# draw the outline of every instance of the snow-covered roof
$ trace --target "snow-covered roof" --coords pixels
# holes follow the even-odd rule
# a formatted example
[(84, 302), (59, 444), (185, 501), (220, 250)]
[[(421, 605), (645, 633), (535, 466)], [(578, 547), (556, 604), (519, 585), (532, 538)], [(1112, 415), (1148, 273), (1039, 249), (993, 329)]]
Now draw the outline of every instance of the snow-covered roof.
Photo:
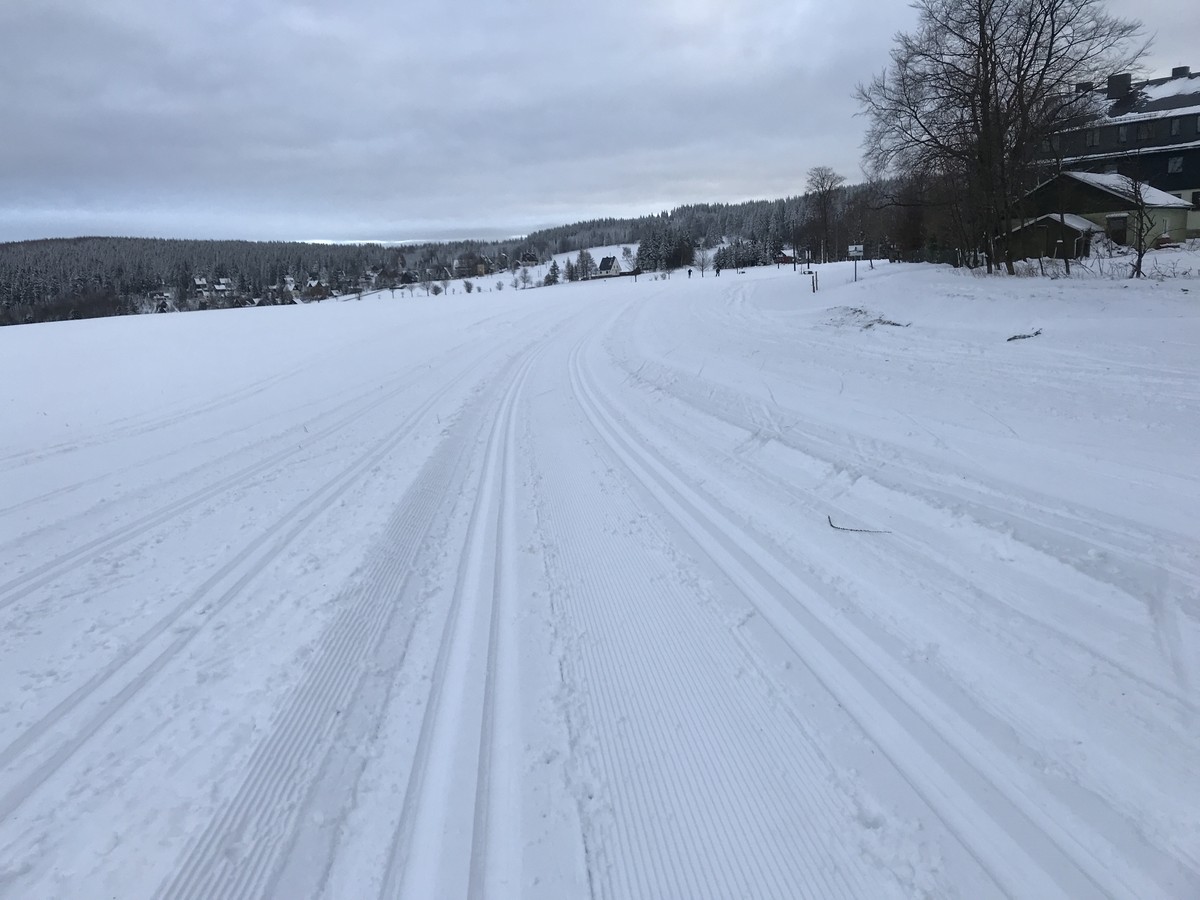
[[(1128, 202), (1135, 202), (1135, 184), (1128, 176), (1117, 174), (1106, 174), (1082, 172), (1065, 172), (1061, 174), (1114, 195)], [(1142, 198), (1146, 206), (1157, 208), (1192, 208), (1192, 203), (1143, 183), (1140, 186)]]
[[(1200, 107), (1200, 73), (1192, 73), (1183, 66), (1182, 74), (1131, 83), (1128, 93), (1114, 100), (1109, 100), (1105, 120), (1106, 124), (1135, 122), (1196, 114)], [(1102, 85), (1097, 92), (1098, 96), (1106, 93), (1106, 87)]]
[(1099, 225), (1079, 215), (1068, 213), (1050, 213), (1026, 220), (1011, 230), (1015, 232), (1043, 220), (1049, 219), (1057, 222), (1061, 221), (1067, 226), (1079, 232), (1098, 232), (1103, 230)]
[(1155, 120), (1200, 115), (1200, 104), (1193, 104), (1189, 106), (1154, 109), (1137, 110), (1119, 115), (1111, 115), (1106, 119), (1105, 124), (1129, 124)]
[[(1141, 148), (1135, 151), (1139, 156), (1145, 157), (1151, 154), (1176, 154), (1184, 150), (1200, 148), (1200, 140)], [(1068, 165), (1083, 162), (1090, 163), (1103, 160), (1128, 158), (1132, 153), (1128, 148), (1105, 153), (1087, 154), (1064, 158), (1061, 163)]]
[(1154, 101), (1182, 95), (1200, 93), (1200, 73), (1193, 74), (1189, 72), (1186, 76), (1150, 81), (1138, 88), (1148, 100)]

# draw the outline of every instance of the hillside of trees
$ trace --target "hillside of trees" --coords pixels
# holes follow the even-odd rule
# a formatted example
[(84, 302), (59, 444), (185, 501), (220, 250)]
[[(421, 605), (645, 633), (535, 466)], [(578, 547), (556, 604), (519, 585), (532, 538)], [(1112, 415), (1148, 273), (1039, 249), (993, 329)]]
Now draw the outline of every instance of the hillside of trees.
[[(635, 218), (590, 220), (543, 230), (505, 241), (466, 241), (396, 246), (92, 237), (0, 243), (0, 325), (169, 310), (185, 310), (314, 299), (367, 289), (509, 272), (560, 254), (598, 246), (638, 245), (637, 264), (645, 272), (692, 265), (696, 254), (727, 244), (711, 261), (722, 266), (769, 264), (776, 254), (796, 246), (818, 261), (843, 257), (848, 243), (866, 243), (870, 254), (911, 259), (939, 258), (935, 219), (922, 209), (890, 203), (887, 192), (895, 183), (844, 185), (840, 176), (813, 178), (833, 171), (820, 166), (809, 173), (808, 192), (787, 198), (727, 204), (694, 204)], [(196, 288), (196, 277), (214, 283), (225, 278), (229, 290), (217, 298)]]

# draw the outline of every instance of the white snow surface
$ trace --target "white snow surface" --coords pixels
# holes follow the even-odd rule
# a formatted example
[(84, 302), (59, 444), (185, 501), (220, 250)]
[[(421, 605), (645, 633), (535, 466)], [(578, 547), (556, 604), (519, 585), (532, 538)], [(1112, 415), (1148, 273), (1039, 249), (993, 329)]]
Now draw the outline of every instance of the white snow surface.
[(0, 898), (577, 898), (1200, 897), (1200, 288), (1194, 275), (1156, 280), (985, 278), (926, 265), (821, 266), (819, 294), (787, 267), (432, 298), (384, 295), (323, 304), (0, 328)]

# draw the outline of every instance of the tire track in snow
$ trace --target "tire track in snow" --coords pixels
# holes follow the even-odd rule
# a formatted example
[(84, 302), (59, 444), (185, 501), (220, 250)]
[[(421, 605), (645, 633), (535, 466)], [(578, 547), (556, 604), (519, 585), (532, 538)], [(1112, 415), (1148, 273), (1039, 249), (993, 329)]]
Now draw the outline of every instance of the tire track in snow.
[(524, 360), (502, 399), (488, 439), (453, 594), (443, 628), (413, 762), (383, 878), (381, 897), (492, 897), (518, 894), (521, 875), (520, 696), (514, 634), (517, 598), (513, 501), (516, 443), (516, 412), (529, 371), (538, 355), (535, 351)]
[(585, 415), (618, 458), (743, 593), (746, 599), (797, 653), (1005, 891), (1016, 896), (1046, 896), (1052, 890), (1064, 896), (1107, 895), (1115, 890), (1123, 896), (1140, 897), (1164, 893), (1150, 874), (1132, 868), (1116, 847), (1110, 847), (1070, 810), (1041, 795), (1020, 769), (995, 753), (988, 740), (910, 676), (885, 651), (832, 611), (749, 533), (726, 516), (698, 487), (673, 472), (628, 431), (592, 384), (580, 359), (582, 344), (573, 351), (569, 374)]
[[(27, 770), (15, 776), (13, 786), (0, 796), (0, 819), (7, 819), (56, 771), (70, 759), (158, 673), (174, 659), (204, 625), (241, 593), (288, 545), (347, 490), (405, 440), (470, 371), (470, 367), (447, 382), (395, 428), (268, 527), (193, 592), (123, 650), (123, 654), (94, 674), (0, 752), (0, 771), (9, 772), (25, 764)], [(39, 746), (43, 739), (64, 723), (66, 733), (55, 746)], [(204, 618), (188, 625), (178, 625), (185, 615), (193, 611)], [(78, 712), (78, 721), (73, 724), (68, 720)]]

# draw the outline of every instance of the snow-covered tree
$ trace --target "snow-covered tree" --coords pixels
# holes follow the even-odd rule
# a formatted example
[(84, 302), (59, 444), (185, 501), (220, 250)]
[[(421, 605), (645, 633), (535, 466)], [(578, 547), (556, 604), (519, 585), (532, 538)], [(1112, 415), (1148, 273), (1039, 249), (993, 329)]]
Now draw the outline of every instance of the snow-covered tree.
[(597, 265), (593, 257), (587, 249), (581, 249), (579, 252), (575, 262), (577, 277), (581, 280), (586, 280), (592, 277), (595, 273), (597, 269)]

